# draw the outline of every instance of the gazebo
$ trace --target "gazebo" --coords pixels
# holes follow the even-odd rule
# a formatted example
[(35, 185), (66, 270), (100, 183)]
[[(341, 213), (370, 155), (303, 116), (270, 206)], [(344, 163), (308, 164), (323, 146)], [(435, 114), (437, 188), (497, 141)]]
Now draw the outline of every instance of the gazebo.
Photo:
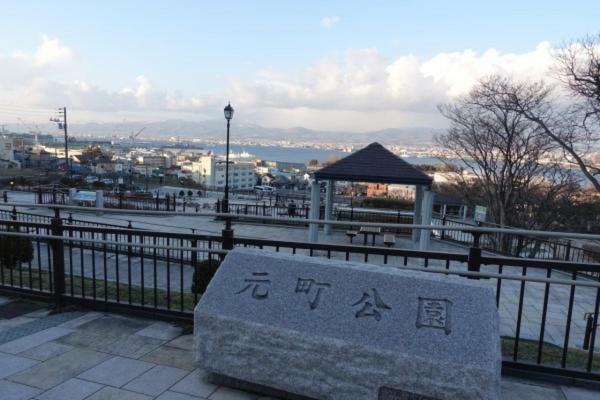
[[(319, 219), (319, 207), (314, 205), (320, 204), (320, 181), (326, 181), (325, 211), (324, 220), (332, 220), (333, 215), (333, 201), (336, 181), (382, 183), (412, 185), (416, 187), (415, 193), (414, 224), (430, 224), (431, 220), (434, 194), (430, 189), (433, 179), (396, 155), (378, 143), (374, 142), (344, 158), (315, 172), (311, 188), (311, 219)], [(427, 249), (431, 232), (412, 229), (412, 242), (418, 242), (421, 249)], [(309, 227), (309, 241), (314, 242), (318, 241), (319, 224), (313, 222)], [(326, 235), (331, 235), (331, 225), (325, 224), (324, 231)]]

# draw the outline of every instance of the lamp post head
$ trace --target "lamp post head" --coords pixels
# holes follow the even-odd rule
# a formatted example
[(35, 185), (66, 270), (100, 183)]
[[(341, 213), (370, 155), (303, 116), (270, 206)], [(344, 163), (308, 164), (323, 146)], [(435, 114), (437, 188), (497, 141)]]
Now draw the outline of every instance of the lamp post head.
[(228, 104), (224, 109), (224, 113), (225, 119), (229, 121), (230, 120), (232, 119), (234, 112), (233, 106), (232, 108), (229, 102)]

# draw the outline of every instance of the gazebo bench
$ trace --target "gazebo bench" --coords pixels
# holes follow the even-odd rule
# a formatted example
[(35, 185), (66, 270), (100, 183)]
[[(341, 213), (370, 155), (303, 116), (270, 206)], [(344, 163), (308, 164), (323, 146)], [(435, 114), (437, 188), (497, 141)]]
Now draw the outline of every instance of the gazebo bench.
[(386, 233), (385, 235), (384, 233), (384, 240), (383, 238), (384, 243), (387, 247), (391, 247), (391, 246), (395, 245), (396, 241), (395, 235), (390, 233)]
[(345, 232), (346, 236), (348, 236), (350, 241), (350, 243), (354, 243), (353, 242), (354, 237), (358, 234), (358, 231), (353, 230), (349, 230)]

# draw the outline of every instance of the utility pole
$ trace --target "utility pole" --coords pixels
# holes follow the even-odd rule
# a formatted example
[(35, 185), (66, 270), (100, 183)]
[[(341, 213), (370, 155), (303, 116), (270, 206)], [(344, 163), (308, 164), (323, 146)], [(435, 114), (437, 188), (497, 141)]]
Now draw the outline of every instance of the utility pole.
[(69, 179), (72, 179), (72, 166), (68, 154), (68, 142), (67, 119), (67, 107), (63, 107), (58, 109), (58, 117), (50, 118), (50, 121), (58, 123), (58, 129), (62, 129), (64, 133), (65, 157), (65, 166), (68, 172)]

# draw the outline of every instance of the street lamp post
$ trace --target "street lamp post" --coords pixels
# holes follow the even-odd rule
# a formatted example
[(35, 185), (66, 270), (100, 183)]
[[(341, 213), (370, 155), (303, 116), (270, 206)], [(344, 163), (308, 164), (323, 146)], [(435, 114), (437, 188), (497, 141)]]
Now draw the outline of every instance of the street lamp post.
[[(224, 115), (227, 122), (226, 151), (225, 182), (224, 197), (222, 203), (222, 213), (229, 213), (229, 158), (230, 132), (230, 120), (233, 118), (234, 110), (229, 103), (224, 109)], [(228, 250), (233, 248), (233, 231), (231, 227), (231, 219), (227, 216), (225, 219), (225, 228), (222, 232), (222, 248)]]

